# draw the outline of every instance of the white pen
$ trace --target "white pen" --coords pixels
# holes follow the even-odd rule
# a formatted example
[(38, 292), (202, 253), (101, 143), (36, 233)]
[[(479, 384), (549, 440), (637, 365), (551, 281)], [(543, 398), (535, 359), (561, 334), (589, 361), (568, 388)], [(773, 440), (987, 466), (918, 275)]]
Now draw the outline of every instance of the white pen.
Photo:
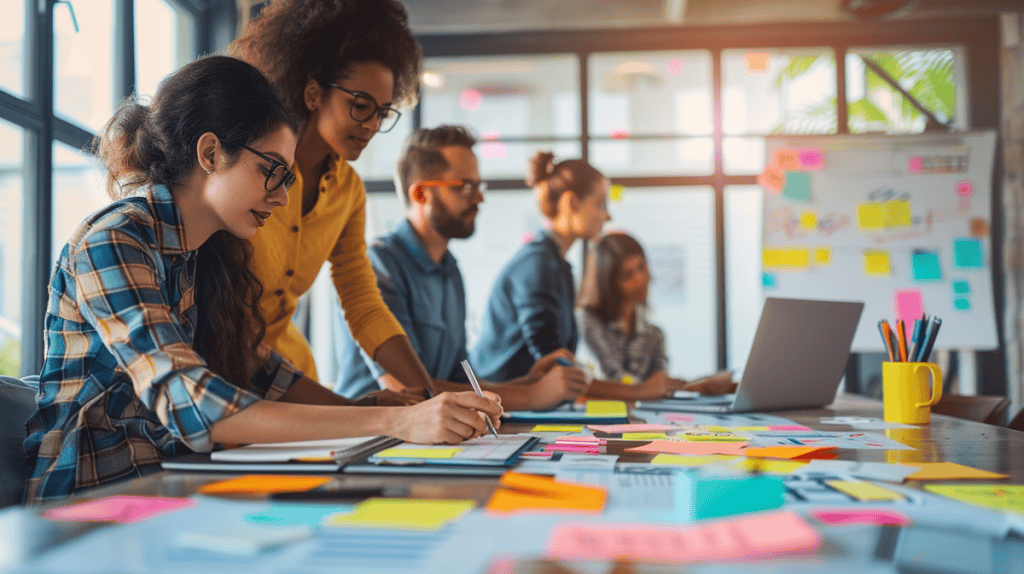
[[(474, 390), (480, 397), (484, 396), (478, 381), (467, 359), (461, 363)], [(491, 422), (489, 417), (485, 414), (484, 419), (488, 428), (494, 437), (498, 437), (498, 435), (495, 428)]]

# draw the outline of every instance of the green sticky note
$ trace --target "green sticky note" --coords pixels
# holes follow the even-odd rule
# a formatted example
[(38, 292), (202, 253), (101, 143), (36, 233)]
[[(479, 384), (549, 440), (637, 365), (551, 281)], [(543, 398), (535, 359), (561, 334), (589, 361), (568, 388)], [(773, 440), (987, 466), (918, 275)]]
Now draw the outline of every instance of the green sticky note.
[(953, 292), (957, 294), (966, 294), (970, 293), (970, 287), (968, 281), (953, 281)]
[(954, 309), (965, 311), (970, 309), (970, 300), (964, 297), (954, 299)]
[(725, 477), (704, 477), (696, 475), (687, 475), (695, 520), (728, 516), (773, 509), (783, 506), (785, 502), (783, 481), (780, 476)]
[(665, 433), (651, 432), (629, 432), (625, 433), (622, 433), (622, 439), (625, 440), (659, 440), (657, 439), (665, 440), (667, 437)]
[(790, 172), (786, 174), (786, 179), (784, 187), (782, 191), (782, 195), (796, 201), (811, 202), (811, 193), (810, 176), (805, 173)]
[(931, 282), (940, 281), (942, 277), (938, 252), (928, 251), (915, 251), (912, 255), (912, 260), (913, 280), (920, 282)]
[(1002, 485), (994, 484), (978, 485), (956, 484), (943, 484), (941, 485), (924, 485), (926, 490), (964, 502), (981, 506), (995, 510), (1013, 512), (1024, 515), (1024, 485)]
[(529, 432), (560, 432), (577, 433), (582, 431), (582, 425), (552, 425), (538, 424)]
[(763, 273), (762, 278), (763, 288), (773, 288), (777, 286), (777, 279), (775, 274), (771, 273)]
[(585, 416), (627, 416), (627, 409), (624, 401), (602, 400), (587, 400), (586, 407)]
[(978, 268), (983, 267), (984, 263), (983, 253), (981, 241), (977, 239), (958, 239), (954, 241), (954, 263), (957, 267), (964, 268)]
[(376, 457), (391, 458), (430, 459), (451, 458), (462, 449), (458, 447), (417, 448), (409, 448), (395, 447), (387, 449), (376, 454)]
[(408, 499), (402, 498), (379, 498), (368, 500), (357, 505), (354, 512), (346, 514), (333, 514), (323, 521), (324, 526), (339, 527), (389, 528), (399, 529), (433, 530), (458, 519), (474, 507), (474, 500), (464, 500)]

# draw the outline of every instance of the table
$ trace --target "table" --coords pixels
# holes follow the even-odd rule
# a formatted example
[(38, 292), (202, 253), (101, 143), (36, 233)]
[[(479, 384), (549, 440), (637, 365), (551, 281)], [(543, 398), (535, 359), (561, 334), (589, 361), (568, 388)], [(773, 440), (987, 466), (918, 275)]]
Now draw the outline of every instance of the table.
[[(839, 459), (869, 462), (952, 462), (1009, 475), (1006, 484), (1024, 484), (1024, 433), (974, 422), (933, 414), (931, 423), (923, 428), (877, 431), (916, 449), (912, 451), (839, 450)], [(67, 504), (62, 502), (34, 508), (11, 508), (0, 511), (0, 571), (34, 571), (32, 565), (50, 551), (94, 533), (100, 529), (124, 527), (101, 523), (52, 522), (38, 516), (45, 508)], [(450, 498), (473, 499), (482, 505), (489, 499), (496, 485), (494, 478), (405, 476), (397, 475), (339, 475), (332, 478), (340, 483), (348, 485), (400, 485), (408, 488), (410, 498)], [(116, 494), (154, 495), (180, 497), (192, 495), (204, 484), (233, 476), (219, 473), (181, 473), (164, 471), (145, 477), (96, 489), (81, 500)], [(818, 420), (823, 417), (840, 416), (882, 417), (882, 406), (879, 401), (850, 395), (840, 395), (832, 405), (824, 408), (776, 412), (772, 413), (817, 430), (840, 431), (850, 429), (840, 425), (822, 425)], [(609, 440), (608, 453), (620, 455), (620, 462), (648, 462), (654, 455), (623, 452), (625, 448), (639, 443)], [(499, 431), (503, 433), (527, 432), (533, 424), (506, 424)], [(906, 486), (920, 488), (920, 483), (908, 482)]]

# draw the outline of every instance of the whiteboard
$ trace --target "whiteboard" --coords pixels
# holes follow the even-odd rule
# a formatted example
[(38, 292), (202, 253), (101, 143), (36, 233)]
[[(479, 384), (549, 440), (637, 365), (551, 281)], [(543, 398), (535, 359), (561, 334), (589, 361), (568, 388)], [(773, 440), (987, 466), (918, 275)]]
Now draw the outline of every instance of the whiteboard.
[(893, 325), (898, 317), (908, 321), (908, 331), (922, 312), (940, 317), (944, 321), (934, 347), (984, 350), (998, 347), (992, 291), (991, 240), (991, 191), (996, 134), (993, 130), (948, 134), (826, 136), (786, 136), (768, 137), (766, 169), (757, 179), (765, 191), (762, 266), (763, 296), (860, 301), (866, 305), (852, 345), (855, 352), (884, 351), (877, 324), (883, 317)]

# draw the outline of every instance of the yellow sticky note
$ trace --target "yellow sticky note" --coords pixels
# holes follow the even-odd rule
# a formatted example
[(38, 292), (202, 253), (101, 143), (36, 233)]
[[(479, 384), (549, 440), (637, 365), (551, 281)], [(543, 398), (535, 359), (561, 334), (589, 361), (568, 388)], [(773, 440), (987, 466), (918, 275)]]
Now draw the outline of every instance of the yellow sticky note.
[(886, 216), (885, 221), (886, 227), (903, 227), (912, 225), (911, 205), (909, 200), (888, 201), (885, 205), (885, 212)]
[(724, 426), (708, 425), (699, 427), (702, 431), (723, 433), (732, 432), (733, 430), (732, 428)]
[(736, 427), (723, 427), (729, 430), (734, 431), (767, 431), (769, 430), (767, 426), (738, 426)]
[(859, 227), (866, 230), (875, 229), (883, 229), (895, 227), (906, 227), (912, 224), (912, 212), (910, 200), (895, 200), (886, 202), (860, 204), (857, 208), (857, 218)]
[(695, 467), (718, 462), (736, 461), (742, 457), (723, 455), (688, 455), (658, 454), (651, 461), (652, 464), (669, 464), (681, 466)]
[(1024, 486), (1018, 485), (987, 484), (981, 485), (955, 484), (944, 484), (942, 485), (926, 485), (925, 489), (929, 491), (965, 502), (1001, 511), (1012, 511), (1024, 516)]
[(585, 416), (620, 416), (624, 417), (628, 415), (626, 406), (623, 401), (601, 400), (588, 400), (586, 404)]
[(801, 227), (808, 229), (814, 229), (817, 227), (817, 223), (816, 214), (813, 212), (807, 211), (800, 214), (799, 219)]
[(733, 466), (737, 468), (741, 468), (750, 472), (770, 473), (779, 474), (788, 474), (807, 465), (807, 462), (787, 460), (777, 460), (750, 458), (747, 458), (736, 461)]
[(246, 475), (235, 478), (208, 484), (200, 488), (199, 492), (205, 494), (267, 494), (287, 492), (303, 492), (323, 485), (330, 481), (331, 477), (292, 476), (286, 475)]
[(765, 248), (763, 251), (763, 266), (766, 268), (807, 268), (809, 257), (807, 249), (787, 249)]
[(368, 500), (358, 504), (353, 512), (345, 514), (335, 514), (327, 517), (323, 522), (324, 526), (339, 527), (358, 527), (424, 530), (433, 530), (458, 519), (474, 507), (474, 501), (468, 500), (411, 499), (400, 498), (379, 498)]
[(574, 433), (582, 431), (582, 425), (558, 425), (538, 424), (529, 432), (565, 432)]
[(900, 494), (872, 483), (835, 480), (825, 481), (828, 486), (847, 494), (861, 501), (894, 500), (902, 500), (904, 497)]
[(818, 264), (826, 264), (830, 262), (831, 256), (831, 250), (828, 248), (819, 248), (815, 250), (814, 255), (815, 262)]
[(687, 441), (708, 442), (741, 442), (748, 441), (749, 439), (731, 434), (719, 433), (714, 434), (682, 434), (677, 437)]
[(885, 251), (864, 251), (864, 267), (866, 275), (889, 275), (891, 271), (889, 253)]
[(998, 479), (1007, 478), (1007, 475), (982, 470), (950, 462), (931, 463), (927, 462), (914, 462), (913, 466), (922, 467), (919, 471), (907, 476), (907, 480), (936, 480), (959, 479)]
[(418, 448), (410, 448), (394, 447), (382, 451), (376, 454), (377, 457), (394, 458), (427, 459), (434, 459), (451, 458), (462, 449), (458, 447)]
[(630, 432), (622, 434), (622, 440), (646, 440), (667, 439), (667, 435), (665, 433), (651, 432)]
[(864, 203), (857, 206), (857, 216), (858, 226), (862, 229), (880, 229), (885, 227), (885, 210), (883, 204), (879, 203)]
[(611, 185), (609, 189), (609, 193), (608, 197), (613, 201), (617, 202), (621, 201), (624, 193), (624, 186), (620, 185)]

